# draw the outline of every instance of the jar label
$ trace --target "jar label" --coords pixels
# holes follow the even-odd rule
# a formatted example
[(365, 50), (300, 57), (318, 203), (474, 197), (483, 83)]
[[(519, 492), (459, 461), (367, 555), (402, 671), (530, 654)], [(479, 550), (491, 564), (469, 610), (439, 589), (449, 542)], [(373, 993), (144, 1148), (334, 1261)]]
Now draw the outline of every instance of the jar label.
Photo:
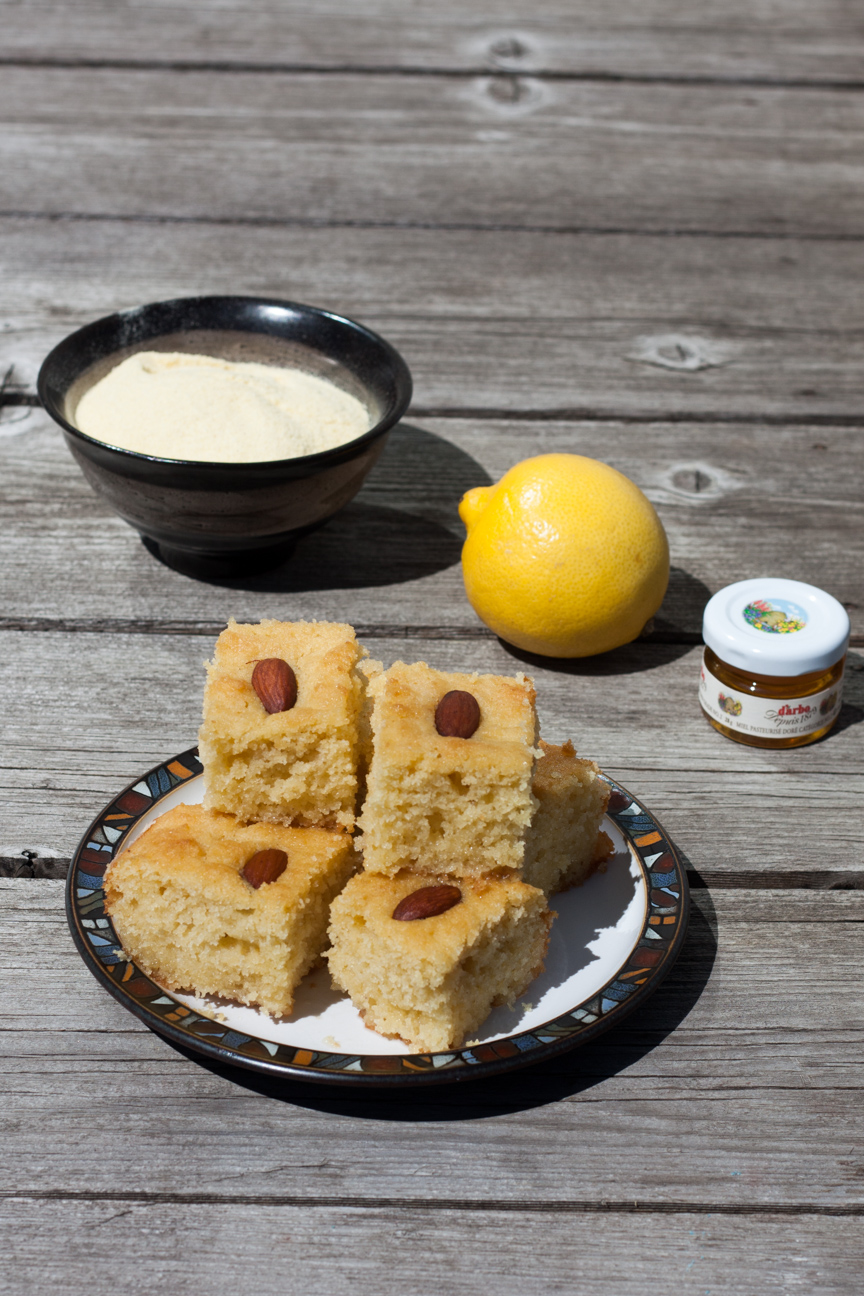
[(708, 716), (735, 731), (756, 737), (773, 738), (798, 737), (812, 733), (832, 723), (839, 713), (842, 702), (842, 678), (826, 690), (809, 696), (775, 699), (755, 696), (735, 690), (722, 683), (702, 661), (699, 695), (700, 704)]

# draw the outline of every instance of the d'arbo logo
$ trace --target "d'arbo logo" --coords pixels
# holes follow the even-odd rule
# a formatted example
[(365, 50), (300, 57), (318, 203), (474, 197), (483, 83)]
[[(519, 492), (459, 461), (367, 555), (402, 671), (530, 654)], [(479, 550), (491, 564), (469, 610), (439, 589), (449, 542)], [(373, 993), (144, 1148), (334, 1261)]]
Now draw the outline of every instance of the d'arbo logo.
[(751, 602), (743, 609), (743, 616), (746, 622), (755, 629), (772, 634), (790, 634), (801, 630), (807, 625), (807, 615), (800, 607), (786, 600), (780, 599), (769, 600), (759, 599)]

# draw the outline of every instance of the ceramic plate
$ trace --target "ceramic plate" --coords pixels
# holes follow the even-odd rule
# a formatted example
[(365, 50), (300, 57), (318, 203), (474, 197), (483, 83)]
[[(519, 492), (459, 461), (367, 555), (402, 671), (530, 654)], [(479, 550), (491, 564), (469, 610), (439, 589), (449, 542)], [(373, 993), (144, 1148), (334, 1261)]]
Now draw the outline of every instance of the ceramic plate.
[(291, 1021), (277, 1023), (258, 1011), (165, 991), (126, 957), (104, 908), (102, 880), (107, 865), (122, 846), (135, 839), (153, 820), (176, 804), (200, 802), (203, 792), (201, 766), (194, 748), (153, 769), (115, 798), (94, 821), (72, 860), (67, 883), (67, 915), (78, 950), (99, 982), (124, 1006), (154, 1030), (188, 1048), (221, 1061), (268, 1073), (330, 1082), (402, 1085), (472, 1078), (536, 1062), (594, 1037), (618, 1022), (651, 994), (676, 958), (684, 938), (689, 902), (686, 874), (661, 826), (635, 798), (614, 782), (605, 828), (617, 851), (606, 869), (578, 888), (552, 898), (558, 916), (553, 924), (545, 972), (528, 987), (521, 1003), (493, 1010), (474, 1038), (450, 1053), (416, 1054), (408, 1046), (367, 1029), (348, 999), (333, 993), (326, 970), (310, 973), (299, 988)]

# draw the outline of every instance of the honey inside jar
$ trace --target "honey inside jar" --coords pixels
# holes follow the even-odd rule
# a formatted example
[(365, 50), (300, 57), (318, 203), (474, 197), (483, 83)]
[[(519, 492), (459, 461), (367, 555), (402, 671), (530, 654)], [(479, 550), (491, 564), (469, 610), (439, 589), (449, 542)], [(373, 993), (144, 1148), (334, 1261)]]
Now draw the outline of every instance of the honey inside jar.
[[(808, 699), (842, 684), (846, 655), (827, 670), (811, 672), (795, 677), (764, 676), (734, 668), (721, 661), (712, 650), (706, 647), (704, 651), (704, 665), (716, 679), (729, 688), (756, 698), (775, 700), (779, 705), (765, 710), (781, 710), (784, 704), (788, 706), (790, 697), (794, 697), (797, 706), (799, 699)], [(719, 732), (735, 741), (749, 745), (775, 749), (795, 747), (814, 742), (825, 735), (834, 725), (839, 714), (839, 706), (828, 721), (807, 734), (772, 737), (745, 734), (737, 731), (705, 711), (709, 723)]]
[(746, 745), (771, 749), (797, 747), (814, 742), (829, 732), (838, 718), (842, 703), (842, 684), (850, 630), (848, 613), (830, 594), (800, 582), (766, 578), (736, 583), (715, 595), (706, 606), (703, 624), (704, 649), (699, 690), (700, 705), (711, 726), (728, 738)]

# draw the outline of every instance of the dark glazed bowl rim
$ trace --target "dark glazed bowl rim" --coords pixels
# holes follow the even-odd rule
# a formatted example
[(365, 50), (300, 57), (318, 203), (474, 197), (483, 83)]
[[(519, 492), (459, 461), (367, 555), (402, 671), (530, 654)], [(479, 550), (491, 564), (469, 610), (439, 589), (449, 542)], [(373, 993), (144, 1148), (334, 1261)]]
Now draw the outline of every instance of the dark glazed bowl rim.
[[(67, 433), (88, 447), (120, 456), (130, 466), (151, 464), (160, 469), (173, 469), (221, 475), (227, 471), (253, 476), (269, 469), (301, 469), (296, 475), (312, 476), (317, 468), (349, 458), (392, 428), (403, 417), (411, 401), (413, 385), (409, 368), (399, 352), (379, 334), (349, 317), (318, 307), (279, 298), (222, 294), (173, 298), (144, 304), (98, 318), (69, 334), (47, 354), (38, 372), (37, 393), (44, 409)], [(214, 331), (259, 332), (266, 336), (291, 336), (277, 330), (248, 328), (244, 324), (244, 311), (247, 319), (258, 309), (282, 310), (296, 318), (330, 322), (366, 341), (392, 371), (393, 396), (388, 409), (378, 423), (360, 436), (324, 451), (273, 460), (235, 461), (190, 460), (151, 455), (117, 446), (84, 433), (67, 419), (53, 396), (58, 387), (52, 380), (57, 365), (73, 361), (82, 350), (86, 353), (101, 334), (122, 330), (123, 326), (156, 314), (181, 316), (191, 309), (236, 312), (236, 318), (229, 324), (203, 323), (197, 327)], [(75, 379), (100, 359), (124, 348), (101, 347), (76, 369)], [(177, 324), (147, 334), (140, 349), (145, 349), (147, 341), (175, 332), (196, 331)], [(309, 348), (338, 359), (335, 353), (307, 342)], [(64, 398), (72, 383), (67, 383), (63, 391)]]

